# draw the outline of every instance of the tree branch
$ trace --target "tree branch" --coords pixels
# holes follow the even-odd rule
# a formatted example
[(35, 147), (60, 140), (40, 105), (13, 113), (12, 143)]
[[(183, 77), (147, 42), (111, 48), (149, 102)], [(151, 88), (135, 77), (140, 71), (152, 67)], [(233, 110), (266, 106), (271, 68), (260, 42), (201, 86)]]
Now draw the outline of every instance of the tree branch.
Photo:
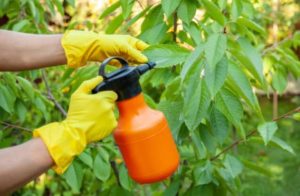
[(30, 132), (32, 132), (30, 129), (16, 125), (12, 124), (2, 121), (0, 121), (0, 124), (5, 125), (5, 126), (18, 129)]
[(269, 52), (273, 51), (274, 50), (279, 46), (284, 43), (291, 40), (293, 37), (291, 34), (289, 37), (288, 35), (288, 37), (284, 39), (269, 46), (262, 51), (262, 56), (264, 56)]
[(178, 20), (177, 11), (175, 11), (173, 15), (173, 41), (176, 42), (177, 38), (177, 32), (178, 22), (177, 24)]
[(48, 94), (47, 98), (53, 102), (58, 110), (59, 110), (64, 117), (68, 116), (67, 115), (67, 113), (57, 100), (55, 98), (48, 83), (46, 73), (44, 69), (40, 70), (42, 71), (42, 78), (45, 84), (47, 90), (47, 94)]
[[(245, 142), (248, 138), (256, 134), (257, 132), (257, 130), (254, 130), (252, 131), (246, 135), (245, 139), (242, 138), (234, 141), (234, 142), (225, 148), (219, 153), (213, 157), (210, 158), (210, 161), (213, 161), (217, 159), (223, 154), (230, 150), (241, 143)], [(278, 117), (271, 120), (275, 122), (288, 117), (295, 113), (300, 112), (300, 107), (298, 107)]]
[(119, 174), (119, 172), (115, 161), (110, 161), (110, 164), (112, 168), (117, 180), (117, 184), (120, 186), (121, 186)]
[(143, 5), (140, 1), (141, 0), (137, 0), (138, 4), (139, 4), (140, 8), (144, 10), (144, 6)]

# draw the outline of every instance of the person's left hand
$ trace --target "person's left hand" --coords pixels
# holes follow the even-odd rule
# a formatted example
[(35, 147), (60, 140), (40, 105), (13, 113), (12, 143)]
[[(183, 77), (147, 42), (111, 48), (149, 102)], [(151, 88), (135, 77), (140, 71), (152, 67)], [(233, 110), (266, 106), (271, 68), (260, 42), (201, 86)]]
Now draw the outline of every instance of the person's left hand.
[(117, 126), (117, 122), (114, 113), (115, 102), (117, 98), (117, 94), (112, 91), (102, 91), (96, 94), (91, 94), (91, 91), (103, 80), (102, 77), (98, 76), (95, 78), (83, 82), (77, 90), (72, 94), (69, 108), (67, 118), (60, 122), (54, 122), (34, 130), (33, 135), (35, 137), (40, 137), (45, 144), (55, 164), (53, 168), (58, 174), (62, 174), (70, 164), (75, 156), (80, 154), (84, 149), (88, 143), (98, 141), (108, 136)]
[(76, 68), (85, 65), (89, 61), (102, 61), (107, 58), (113, 56), (120, 56), (124, 58), (128, 61), (132, 63), (144, 63), (148, 61), (147, 57), (140, 52), (149, 46), (144, 42), (129, 35), (112, 35), (100, 34), (92, 32), (80, 31), (76, 31), (72, 30), (65, 33), (62, 39), (62, 45), (65, 51), (66, 56), (67, 60), (67, 64), (71, 67)]

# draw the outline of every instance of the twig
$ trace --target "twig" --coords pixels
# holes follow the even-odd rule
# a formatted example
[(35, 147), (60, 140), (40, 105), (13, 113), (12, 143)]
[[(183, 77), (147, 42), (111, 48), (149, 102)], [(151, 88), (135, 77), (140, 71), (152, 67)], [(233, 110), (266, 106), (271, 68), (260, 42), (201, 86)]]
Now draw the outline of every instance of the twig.
[(117, 180), (117, 183), (120, 187), (121, 185), (119, 176), (119, 172), (115, 161), (110, 161), (111, 166), (115, 175)]
[(57, 100), (55, 98), (53, 95), (53, 94), (47, 80), (46, 73), (44, 69), (42, 69), (42, 78), (45, 84), (47, 91), (48, 96), (47, 98), (53, 102), (58, 110), (59, 110), (64, 117), (68, 116), (67, 115), (67, 113)]
[(264, 56), (269, 52), (274, 50), (280, 45), (286, 42), (291, 40), (293, 37), (294, 36), (289, 35), (291, 36), (289, 36), (286, 38), (280, 41), (273, 44), (266, 48), (262, 51), (262, 56)]
[(274, 88), (273, 97), (273, 118), (277, 118), (278, 116), (278, 94), (276, 90)]
[(294, 109), (278, 117), (273, 119), (272, 121), (277, 121), (288, 117), (295, 113), (300, 112), (300, 107), (298, 107)]
[[(289, 98), (287, 97), (291, 97), (300, 96), (300, 92), (285, 92), (285, 93), (280, 95), (281, 99), (283, 97)], [(267, 93), (258, 91), (256, 91), (256, 93), (258, 97), (262, 97), (267, 96)], [(273, 96), (274, 93), (273, 92), (269, 92), (269, 95), (272, 96)]]
[[(230, 150), (241, 143), (244, 142), (250, 137), (256, 134), (257, 132), (257, 130), (254, 130), (252, 131), (246, 135), (245, 139), (242, 138), (235, 141), (231, 144), (225, 148), (219, 153), (213, 157), (210, 158), (210, 161), (213, 161), (217, 159), (223, 154)], [(273, 119), (272, 121), (276, 121), (275, 122), (280, 120), (286, 118), (295, 113), (300, 112), (300, 107), (298, 107), (278, 117)]]
[(173, 15), (173, 24), (174, 22), (173, 27), (173, 41), (176, 42), (177, 36), (177, 29), (178, 25), (177, 21), (178, 23), (178, 18), (177, 11), (175, 11)]
[(2, 121), (0, 121), (0, 124), (4, 125), (9, 127), (18, 129), (30, 132), (32, 132), (30, 129), (16, 125), (12, 124)]
[(138, 3), (142, 10), (143, 9), (144, 11), (144, 7), (143, 4), (139, 1), (141, 0), (137, 0)]
[[(273, 9), (272, 15), (273, 19), (272, 31), (271, 34), (273, 38), (274, 44), (275, 45), (277, 45), (278, 41), (278, 19), (277, 15), (280, 9), (280, 5), (279, 0), (275, 0), (272, 5)], [(273, 118), (277, 118), (278, 116), (278, 94), (276, 89), (274, 89), (273, 98)]]

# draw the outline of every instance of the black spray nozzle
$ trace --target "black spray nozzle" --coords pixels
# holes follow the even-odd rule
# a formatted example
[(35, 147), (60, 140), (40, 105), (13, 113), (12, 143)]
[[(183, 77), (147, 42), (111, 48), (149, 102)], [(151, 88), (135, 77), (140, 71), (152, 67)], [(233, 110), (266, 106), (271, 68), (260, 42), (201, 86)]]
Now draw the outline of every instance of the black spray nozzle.
[(148, 63), (141, 65), (136, 68), (141, 76), (143, 74), (146, 72), (151, 69), (155, 67), (156, 64), (153, 62), (148, 62)]
[[(141, 92), (141, 87), (139, 83), (139, 81), (140, 75), (144, 74), (144, 73), (153, 68), (156, 64), (153, 62), (149, 62), (145, 64), (137, 66), (129, 66), (127, 61), (124, 59), (120, 57), (111, 57), (105, 60), (104, 60), (99, 69), (99, 73), (103, 78), (104, 79), (102, 83), (100, 83), (97, 87), (92, 90), (92, 93), (96, 93), (100, 91), (109, 90), (115, 91), (118, 95), (118, 101), (128, 99), (137, 95)], [(111, 73), (107, 74), (105, 72), (105, 67), (111, 60), (116, 60), (120, 62), (123, 66), (121, 68)]]

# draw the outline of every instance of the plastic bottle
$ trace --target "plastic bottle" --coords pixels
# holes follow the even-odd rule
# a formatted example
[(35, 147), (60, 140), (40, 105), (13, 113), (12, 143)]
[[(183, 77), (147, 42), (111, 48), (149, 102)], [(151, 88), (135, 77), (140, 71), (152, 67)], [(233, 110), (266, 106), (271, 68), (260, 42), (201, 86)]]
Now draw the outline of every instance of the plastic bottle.
[[(117, 128), (114, 132), (114, 137), (123, 157), (130, 176), (137, 182), (142, 184), (147, 183), (151, 183), (160, 181), (171, 175), (177, 168), (179, 164), (179, 155), (174, 141), (166, 120), (162, 112), (150, 108), (145, 102), (142, 93), (141, 87), (138, 80), (139, 80), (139, 76), (155, 66), (155, 63), (149, 63), (135, 67), (129, 67), (127, 62), (123, 59), (119, 57), (111, 57), (104, 61), (100, 67), (99, 74), (104, 77), (104, 81), (93, 90), (93, 93), (105, 90), (114, 90), (118, 95), (118, 103), (117, 103), (120, 115)], [(104, 73), (105, 65), (114, 59), (117, 60), (122, 64), (122, 68), (107, 75)]]

